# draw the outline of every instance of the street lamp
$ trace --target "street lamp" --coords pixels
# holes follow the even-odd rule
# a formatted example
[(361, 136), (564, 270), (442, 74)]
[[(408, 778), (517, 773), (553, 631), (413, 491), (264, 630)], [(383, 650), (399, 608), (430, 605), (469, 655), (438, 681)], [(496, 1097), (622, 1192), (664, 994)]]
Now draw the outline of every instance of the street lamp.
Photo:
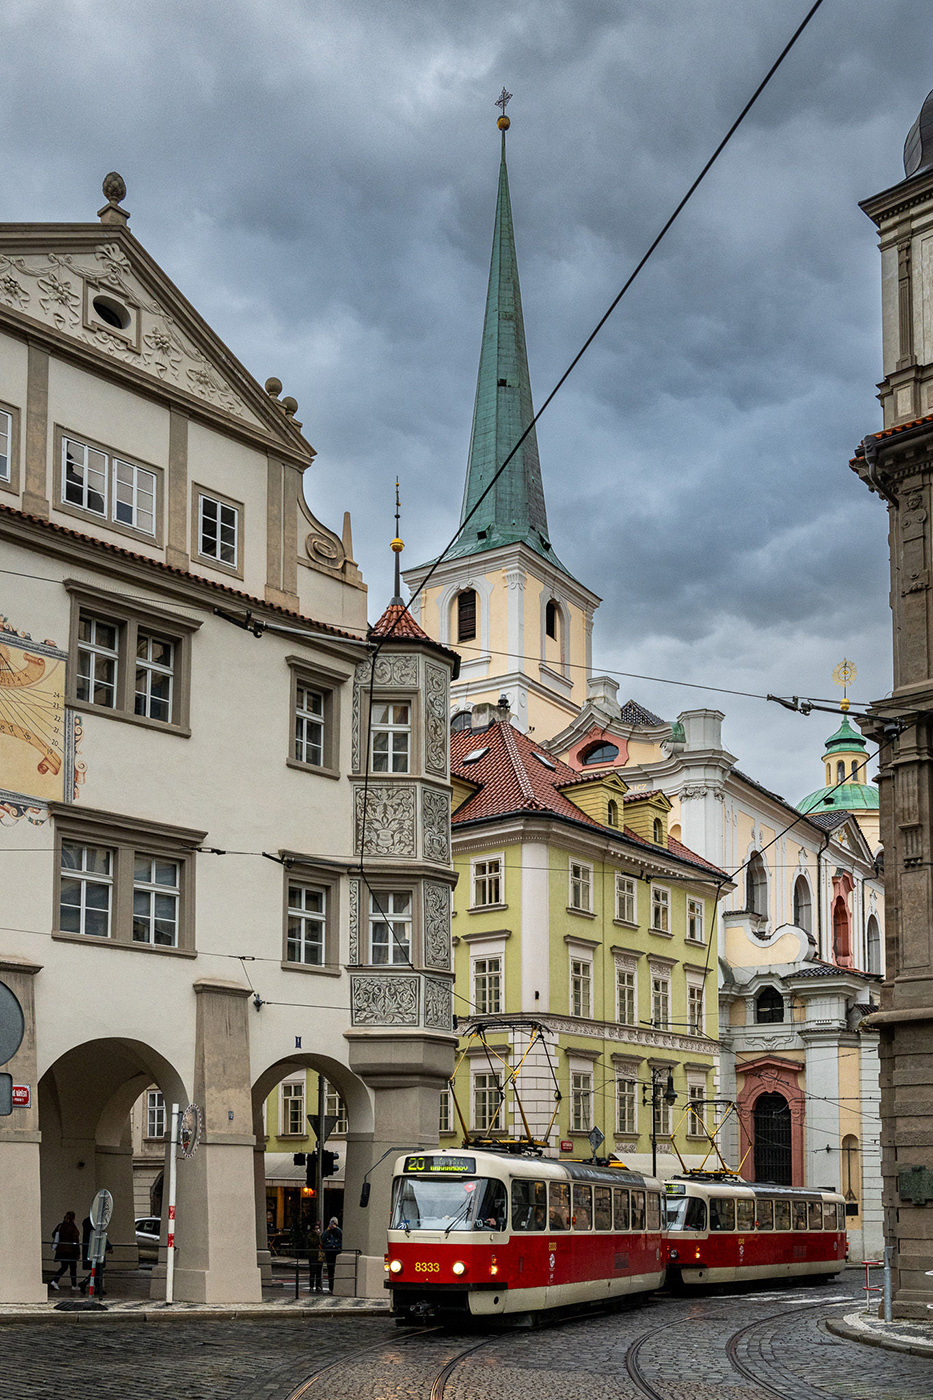
[(667, 1105), (671, 1106), (676, 1102), (677, 1094), (674, 1088), (672, 1068), (668, 1068), (666, 1081), (664, 1085), (663, 1069), (653, 1067), (649, 1098), (648, 1085), (643, 1086), (643, 1105), (650, 1101), (652, 1109), (651, 1143), (652, 1147), (652, 1176), (657, 1177), (657, 1123), (659, 1106), (662, 1098)]

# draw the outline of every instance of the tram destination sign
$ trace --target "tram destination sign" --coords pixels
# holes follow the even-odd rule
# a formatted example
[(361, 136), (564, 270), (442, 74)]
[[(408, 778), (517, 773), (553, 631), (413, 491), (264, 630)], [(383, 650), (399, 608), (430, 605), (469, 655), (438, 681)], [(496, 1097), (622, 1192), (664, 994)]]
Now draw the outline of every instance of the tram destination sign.
[(404, 1173), (427, 1174), (476, 1174), (476, 1160), (474, 1156), (446, 1155), (411, 1155), (406, 1157), (403, 1169)]

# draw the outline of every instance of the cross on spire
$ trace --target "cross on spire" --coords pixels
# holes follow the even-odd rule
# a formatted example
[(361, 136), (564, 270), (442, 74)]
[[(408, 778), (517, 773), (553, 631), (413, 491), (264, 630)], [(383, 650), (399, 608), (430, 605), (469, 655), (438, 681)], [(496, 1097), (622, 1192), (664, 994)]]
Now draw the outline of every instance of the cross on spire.
[(500, 107), (504, 118), (506, 112), (506, 108), (513, 95), (507, 91), (504, 85), (502, 91), (494, 105)]

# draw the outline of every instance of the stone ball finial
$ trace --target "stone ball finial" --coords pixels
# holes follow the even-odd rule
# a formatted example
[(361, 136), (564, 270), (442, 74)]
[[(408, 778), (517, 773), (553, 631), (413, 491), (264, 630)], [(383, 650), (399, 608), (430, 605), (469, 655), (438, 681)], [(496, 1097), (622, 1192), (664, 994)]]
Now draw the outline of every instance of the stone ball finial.
[(294, 398), (289, 396), (281, 400), (283, 409), (288, 417), (293, 417), (298, 409), (298, 401)]
[(281, 380), (274, 376), (267, 379), (264, 386), (266, 391), (271, 397), (276, 398), (281, 394), (283, 386)]
[(125, 182), (119, 172), (110, 172), (105, 177), (102, 183), (102, 192), (111, 204), (119, 204), (126, 196), (127, 191)]

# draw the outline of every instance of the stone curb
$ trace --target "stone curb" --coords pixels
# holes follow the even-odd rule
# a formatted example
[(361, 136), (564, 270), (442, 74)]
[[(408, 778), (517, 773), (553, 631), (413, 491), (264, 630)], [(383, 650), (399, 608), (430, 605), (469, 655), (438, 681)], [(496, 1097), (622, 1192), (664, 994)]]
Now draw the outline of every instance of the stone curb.
[(302, 1304), (206, 1305), (183, 1303), (171, 1305), (115, 1304), (98, 1309), (57, 1310), (54, 1304), (23, 1305), (22, 1312), (0, 1306), (0, 1329), (5, 1324), (62, 1322), (82, 1325), (114, 1322), (171, 1323), (177, 1321), (207, 1322), (237, 1320), (260, 1320), (268, 1322), (300, 1319), (339, 1317), (389, 1317), (389, 1304), (380, 1300), (367, 1299), (358, 1302), (326, 1306)]
[[(922, 1357), (933, 1357), (933, 1338), (928, 1342), (924, 1340), (913, 1341), (886, 1335), (870, 1325), (856, 1326), (849, 1324), (848, 1319), (823, 1318), (824, 1324), (829, 1332), (847, 1340), (896, 1352), (906, 1353)], [(879, 1324), (883, 1326), (892, 1324)]]

